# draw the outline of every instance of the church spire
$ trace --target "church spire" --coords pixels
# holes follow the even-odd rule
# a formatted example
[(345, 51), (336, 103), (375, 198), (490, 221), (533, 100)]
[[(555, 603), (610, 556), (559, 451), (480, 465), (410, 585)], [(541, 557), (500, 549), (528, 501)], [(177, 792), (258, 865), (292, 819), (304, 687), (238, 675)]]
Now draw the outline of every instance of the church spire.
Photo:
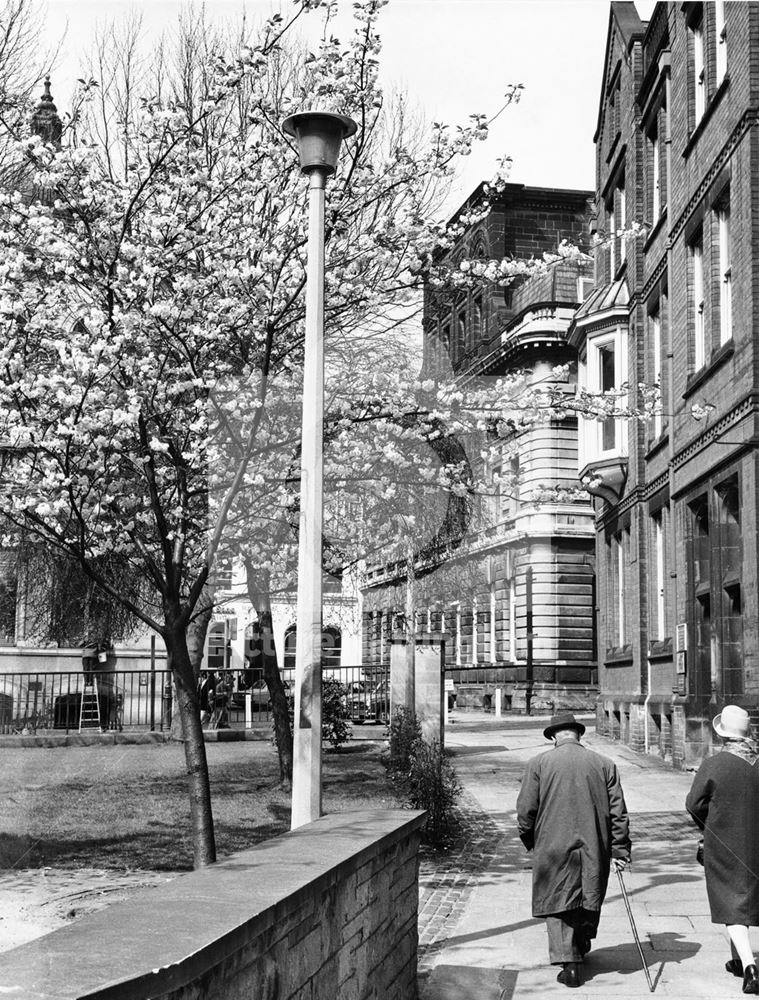
[(31, 120), (32, 131), (41, 137), (45, 142), (60, 146), (62, 134), (62, 123), (51, 93), (51, 84), (50, 77), (46, 77), (44, 84), (44, 91)]

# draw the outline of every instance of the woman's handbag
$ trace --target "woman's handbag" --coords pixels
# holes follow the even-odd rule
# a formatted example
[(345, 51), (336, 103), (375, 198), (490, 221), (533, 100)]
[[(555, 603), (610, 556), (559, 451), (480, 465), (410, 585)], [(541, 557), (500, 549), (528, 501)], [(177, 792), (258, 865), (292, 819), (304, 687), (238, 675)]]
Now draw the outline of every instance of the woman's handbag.
[(697, 844), (696, 859), (698, 863), (702, 866), (704, 865), (704, 841), (702, 837)]

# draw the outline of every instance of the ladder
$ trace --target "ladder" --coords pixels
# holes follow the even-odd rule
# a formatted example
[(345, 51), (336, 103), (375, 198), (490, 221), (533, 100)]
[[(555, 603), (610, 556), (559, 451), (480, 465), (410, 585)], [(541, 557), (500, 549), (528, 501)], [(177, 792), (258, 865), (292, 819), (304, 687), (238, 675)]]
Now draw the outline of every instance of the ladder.
[(88, 731), (102, 732), (98, 686), (93, 676), (89, 681), (86, 680), (80, 704), (79, 732)]

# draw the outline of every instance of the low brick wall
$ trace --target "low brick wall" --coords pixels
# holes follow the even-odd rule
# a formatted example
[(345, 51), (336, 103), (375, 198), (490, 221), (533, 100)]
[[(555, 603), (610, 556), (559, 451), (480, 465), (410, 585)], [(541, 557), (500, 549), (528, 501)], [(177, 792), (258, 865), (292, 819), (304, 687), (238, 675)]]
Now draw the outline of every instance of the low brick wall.
[(423, 813), (389, 810), (330, 815), (200, 871), (186, 874), (77, 921), (44, 937), (0, 955), (0, 993), (21, 1000), (325, 1000), (416, 1000), (418, 872), (417, 854)]

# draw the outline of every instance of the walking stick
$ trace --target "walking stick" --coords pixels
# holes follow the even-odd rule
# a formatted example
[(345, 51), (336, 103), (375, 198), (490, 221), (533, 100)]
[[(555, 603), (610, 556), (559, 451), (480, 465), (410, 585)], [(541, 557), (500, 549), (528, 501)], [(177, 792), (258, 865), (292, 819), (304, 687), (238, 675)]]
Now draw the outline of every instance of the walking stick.
[(639, 954), (650, 992), (654, 992), (654, 987), (642, 949), (639, 937), (631, 909), (627, 892), (623, 879), (621, 869), (617, 868), (617, 873), (624, 901), (634, 938)]

